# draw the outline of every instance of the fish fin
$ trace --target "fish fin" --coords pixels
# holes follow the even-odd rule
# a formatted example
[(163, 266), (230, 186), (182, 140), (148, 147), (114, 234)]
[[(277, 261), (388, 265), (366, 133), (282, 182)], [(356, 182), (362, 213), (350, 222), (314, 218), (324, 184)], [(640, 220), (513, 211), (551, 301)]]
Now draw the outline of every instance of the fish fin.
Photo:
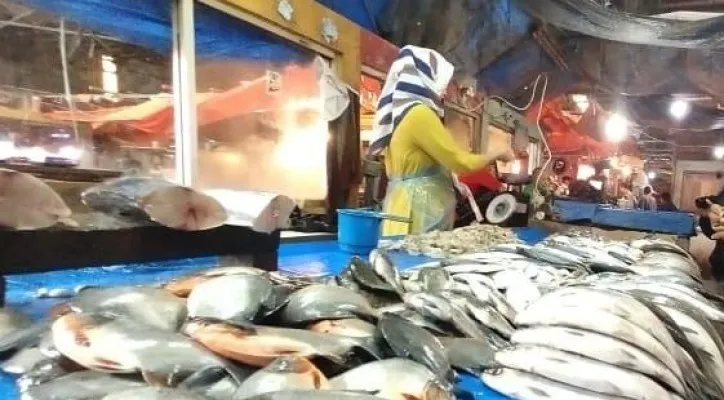
[(145, 382), (152, 386), (161, 387), (170, 387), (173, 379), (173, 375), (168, 375), (152, 371), (142, 370), (141, 373), (143, 378)]
[(193, 389), (204, 387), (217, 382), (229, 374), (224, 366), (211, 366), (195, 372), (179, 383), (178, 388), (182, 388), (188, 390), (195, 390)]
[(0, 337), (0, 352), (4, 352), (10, 350), (22, 348), (39, 343), (43, 334), (50, 328), (50, 322), (48, 319), (44, 319), (30, 325), (30, 326), (19, 331)]
[(58, 223), (65, 226), (69, 227), (76, 228), (80, 227), (80, 225), (76, 220), (71, 217), (66, 217), (58, 220)]

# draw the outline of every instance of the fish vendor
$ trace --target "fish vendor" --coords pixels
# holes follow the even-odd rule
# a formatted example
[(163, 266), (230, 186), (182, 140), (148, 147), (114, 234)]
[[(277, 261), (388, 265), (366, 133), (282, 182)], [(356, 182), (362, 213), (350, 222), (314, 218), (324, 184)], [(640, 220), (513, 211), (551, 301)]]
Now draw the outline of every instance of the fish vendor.
[[(716, 204), (717, 196), (713, 196), (709, 197), (701, 197), (696, 199), (695, 203), (699, 217), (699, 225), (704, 235), (711, 239), (717, 239), (713, 237), (716, 233), (713, 227), (712, 219), (710, 215), (712, 206), (712, 203)], [(720, 285), (724, 280), (724, 241), (720, 240), (716, 240), (715, 246), (709, 258), (709, 260), (712, 270), (712, 276)]]
[(384, 236), (397, 236), (420, 233), (435, 230), (448, 230), (453, 228), (456, 203), (456, 189), (454, 174), (476, 171), (497, 160), (510, 162), (515, 156), (511, 148), (499, 150), (490, 154), (481, 155), (463, 150), (444, 126), (442, 119), (444, 114), (443, 97), (454, 73), (454, 66), (436, 51), (409, 45), (403, 47), (390, 69), (379, 100), (375, 121), (375, 137), (370, 146), (370, 154), (375, 155), (384, 154), (386, 171), (389, 179), (384, 208), (387, 213), (411, 219), (411, 223), (385, 221), (383, 228)]

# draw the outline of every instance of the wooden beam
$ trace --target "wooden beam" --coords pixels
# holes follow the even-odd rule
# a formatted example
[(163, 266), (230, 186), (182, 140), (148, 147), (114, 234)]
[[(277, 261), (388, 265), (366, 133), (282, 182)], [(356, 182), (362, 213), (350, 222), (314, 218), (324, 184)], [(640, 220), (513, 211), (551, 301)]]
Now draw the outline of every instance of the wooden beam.
[[(218, 8), (244, 21), (266, 30), (303, 47), (333, 60), (333, 64), (341, 79), (354, 89), (359, 90), (361, 72), (360, 51), (361, 27), (313, 0), (288, 0), (294, 10), (292, 21), (286, 21), (277, 10), (278, 1), (266, 0), (200, 0), (205, 4)], [(331, 20), (338, 32), (337, 41), (327, 42), (322, 33), (322, 29), (325, 19)]]

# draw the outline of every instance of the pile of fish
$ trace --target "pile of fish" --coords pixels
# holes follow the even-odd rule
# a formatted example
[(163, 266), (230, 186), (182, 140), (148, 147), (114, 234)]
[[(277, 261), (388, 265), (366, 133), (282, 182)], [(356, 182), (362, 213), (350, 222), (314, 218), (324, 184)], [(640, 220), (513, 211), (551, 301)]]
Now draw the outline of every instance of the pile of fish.
[[(123, 220), (146, 223), (153, 223), (179, 230), (195, 231), (214, 228), (224, 224), (228, 217), (226, 209), (214, 198), (198, 191), (163, 180), (143, 177), (123, 177), (108, 181), (88, 189), (82, 193), (82, 200), (88, 207), (105, 215)], [(18, 230), (44, 229), (60, 223), (71, 226), (77, 226), (70, 209), (61, 197), (45, 182), (29, 174), (7, 169), (0, 168), (0, 186), (2, 190), (0, 197), (0, 226)]]
[(493, 225), (475, 223), (469, 226), (457, 228), (451, 231), (433, 231), (416, 235), (408, 235), (404, 239), (390, 243), (385, 248), (391, 250), (403, 250), (412, 255), (422, 255), (437, 259), (478, 252), (485, 250), (490, 247), (498, 244), (518, 242), (517, 236), (511, 229), (503, 228)]
[(34, 323), (7, 308), (0, 316), (0, 350), (8, 357), (1, 369), (16, 376), (23, 399), (233, 399), (277, 400), (332, 399), (446, 400), (455, 398), (455, 385), (462, 373), (477, 376), (488, 386), (513, 399), (687, 399), (724, 399), (724, 346), (719, 332), (724, 319), (724, 299), (703, 290), (699, 269), (686, 252), (669, 242), (644, 240), (631, 243), (609, 242), (582, 235), (557, 235), (535, 246), (512, 243), (493, 246), (486, 251), (437, 260), (400, 272), (385, 251), (375, 249), (368, 260), (354, 257), (338, 276), (320, 278), (292, 276), (241, 266), (210, 269), (150, 287), (83, 287), (72, 299), (55, 307), (47, 318)]

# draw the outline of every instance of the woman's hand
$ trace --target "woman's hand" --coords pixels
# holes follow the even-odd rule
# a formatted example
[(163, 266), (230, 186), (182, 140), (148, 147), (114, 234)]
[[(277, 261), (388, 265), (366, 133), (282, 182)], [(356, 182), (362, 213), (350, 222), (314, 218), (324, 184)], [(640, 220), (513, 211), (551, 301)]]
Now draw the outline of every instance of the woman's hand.
[(510, 162), (515, 160), (516, 159), (516, 155), (512, 149), (508, 148), (507, 149), (498, 151), (492, 155), (494, 156), (490, 158), (494, 161)]

